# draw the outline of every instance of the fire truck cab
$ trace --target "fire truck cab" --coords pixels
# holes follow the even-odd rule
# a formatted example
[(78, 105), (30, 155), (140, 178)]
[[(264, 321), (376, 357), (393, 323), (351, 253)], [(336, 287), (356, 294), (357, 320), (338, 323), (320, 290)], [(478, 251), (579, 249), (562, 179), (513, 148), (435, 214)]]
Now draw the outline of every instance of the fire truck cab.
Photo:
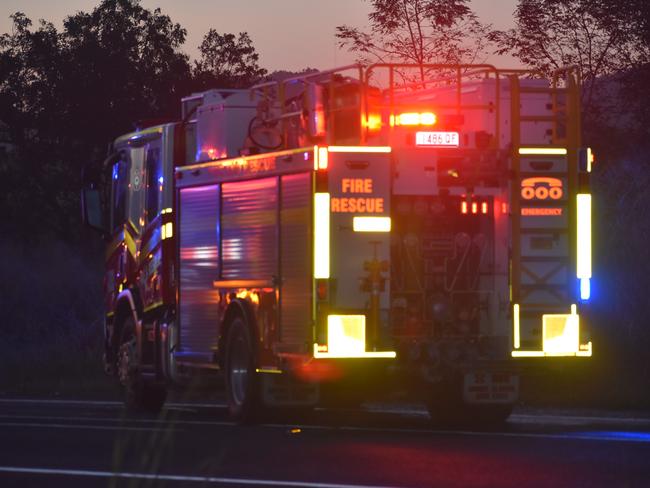
[[(112, 178), (106, 202), (110, 221), (104, 285), (106, 314), (105, 369), (120, 380), (131, 406), (160, 409), (169, 385), (198, 370), (222, 371), (231, 415), (240, 420), (250, 419), (265, 406), (313, 406), (329, 392), (343, 400), (371, 384), (382, 390), (404, 389), (425, 402), (435, 419), (458, 414), (505, 420), (519, 395), (520, 361), (592, 356), (592, 346), (582, 312), (590, 300), (591, 238), (590, 151), (580, 147), (579, 82), (572, 69), (558, 71), (551, 80), (536, 79), (521, 71), (497, 69), (489, 65), (436, 65), (376, 64), (365, 68), (355, 65), (254, 86), (247, 90), (210, 90), (183, 98), (181, 121), (146, 128), (117, 138), (106, 162)], [(336, 387), (352, 380), (354, 390)]]

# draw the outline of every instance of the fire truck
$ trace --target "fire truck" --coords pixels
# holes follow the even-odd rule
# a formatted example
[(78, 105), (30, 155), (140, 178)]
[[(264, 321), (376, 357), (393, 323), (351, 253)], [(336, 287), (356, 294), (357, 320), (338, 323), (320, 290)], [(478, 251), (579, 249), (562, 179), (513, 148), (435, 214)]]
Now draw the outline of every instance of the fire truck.
[(561, 69), (545, 80), (521, 70), (502, 70), (489, 65), (435, 65), (377, 64), (365, 67), (355, 65), (259, 84), (245, 90), (213, 89), (183, 98), (180, 121), (147, 127), (115, 139), (105, 165), (109, 185), (103, 191), (84, 189), (85, 220), (108, 235), (104, 281), (105, 319), (105, 369), (122, 384), (128, 405), (153, 411), (162, 407), (169, 386), (197, 373), (217, 371), (223, 376), (229, 412), (237, 420), (250, 420), (266, 408), (315, 406), (324, 398), (361, 401), (365, 392), (404, 390), (426, 404), (434, 418), (450, 415), (505, 420), (518, 397), (522, 362), (577, 361), (593, 354), (585, 316), (591, 293), (591, 197), (588, 180), (594, 157), (580, 142), (580, 82), (574, 68)]

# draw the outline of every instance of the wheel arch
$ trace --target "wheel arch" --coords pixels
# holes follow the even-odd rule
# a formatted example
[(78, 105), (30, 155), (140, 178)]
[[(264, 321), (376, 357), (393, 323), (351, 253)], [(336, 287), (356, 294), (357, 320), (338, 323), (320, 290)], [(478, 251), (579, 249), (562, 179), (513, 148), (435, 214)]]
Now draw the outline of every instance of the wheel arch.
[(113, 334), (110, 342), (114, 353), (117, 351), (123, 330), (123, 326), (127, 318), (132, 317), (136, 328), (136, 336), (138, 343), (140, 340), (140, 335), (141, 323), (140, 318), (142, 314), (142, 305), (140, 301), (139, 293), (136, 290), (128, 288), (120, 292), (115, 301), (113, 327)]

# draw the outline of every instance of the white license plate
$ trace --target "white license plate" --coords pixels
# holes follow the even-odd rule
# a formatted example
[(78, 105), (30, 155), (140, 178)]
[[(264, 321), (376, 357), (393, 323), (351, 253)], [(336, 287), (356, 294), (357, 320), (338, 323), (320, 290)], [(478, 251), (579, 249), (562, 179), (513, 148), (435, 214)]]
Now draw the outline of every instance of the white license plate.
[(433, 131), (418, 131), (416, 134), (416, 146), (425, 147), (459, 147), (459, 132)]
[(519, 383), (519, 377), (515, 374), (504, 372), (473, 372), (465, 374), (464, 379), (463, 391), (464, 401), (469, 404), (494, 403), (513, 403), (518, 399)]

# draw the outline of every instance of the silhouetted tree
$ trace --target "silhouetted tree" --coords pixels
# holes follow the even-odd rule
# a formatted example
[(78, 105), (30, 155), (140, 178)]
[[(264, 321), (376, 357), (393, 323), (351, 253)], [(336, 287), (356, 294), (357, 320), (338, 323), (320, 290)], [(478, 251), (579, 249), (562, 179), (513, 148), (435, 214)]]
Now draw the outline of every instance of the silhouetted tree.
[[(650, 60), (646, 43), (644, 50), (634, 26), (641, 30), (640, 10), (648, 3), (642, 0), (543, 0), (520, 0), (514, 13), (516, 25), (514, 29), (492, 32), (490, 38), (498, 44), (497, 54), (510, 54), (547, 77), (560, 67), (573, 65), (577, 67), (583, 83), (583, 111), (588, 124), (597, 116), (598, 108), (603, 108), (598, 98), (611, 93), (611, 88), (605, 86), (605, 93), (599, 93), (599, 81), (611, 81), (613, 77)], [(607, 111), (610, 115), (617, 106), (607, 106)]]
[[(337, 27), (336, 35), (340, 46), (359, 54), (358, 61), (365, 64), (373, 62), (395, 62), (420, 64), (431, 63), (449, 64), (480, 62), (485, 54), (488, 29), (481, 23), (468, 5), (468, 0), (371, 0), (372, 10), (369, 16), (370, 30), (366, 31), (345, 25)], [(425, 69), (420, 69), (419, 79), (424, 79), (426, 75)], [(403, 74), (404, 79), (410, 79), (408, 75)]]
[(248, 87), (265, 76), (268, 71), (258, 66), (259, 56), (254, 47), (251, 39), (246, 31), (239, 33), (237, 37), (233, 34), (228, 33), (221, 35), (215, 29), (210, 29), (199, 46), (200, 58), (194, 65), (193, 75), (199, 88), (222, 87), (239, 88)]
[(60, 32), (49, 22), (41, 21), (35, 29), (24, 13), (13, 14), (12, 32), (0, 35), (0, 117), (11, 129), (11, 137), (17, 148), (15, 156), (0, 166), (0, 225), (5, 236), (20, 231), (24, 237), (55, 234), (73, 240), (79, 231), (79, 195), (82, 167), (89, 163), (99, 166), (106, 154), (107, 144), (117, 136), (134, 129), (134, 123), (139, 120), (177, 119), (180, 114), (180, 99), (196, 88), (245, 86), (267, 73), (257, 65), (258, 56), (247, 33), (219, 35), (211, 29), (201, 45), (201, 57), (192, 71), (188, 57), (180, 49), (185, 42), (186, 30), (158, 9), (150, 10), (141, 6), (139, 0), (104, 0), (90, 12), (79, 12), (66, 18)]
[(9, 127), (12, 142), (16, 145), (16, 153), (0, 170), (0, 206), (3, 210), (0, 215), (5, 237), (13, 229), (27, 229), (26, 236), (41, 230), (36, 224), (41, 224), (43, 229), (50, 226), (59, 227), (64, 216), (59, 215), (57, 197), (59, 190), (60, 176), (64, 169), (60, 165), (61, 149), (58, 145), (61, 126), (58, 118), (62, 115), (64, 103), (59, 96), (63, 76), (61, 38), (52, 24), (41, 20), (38, 30), (31, 30), (32, 22), (22, 12), (12, 15), (13, 25), (12, 34), (0, 35), (0, 116)]

